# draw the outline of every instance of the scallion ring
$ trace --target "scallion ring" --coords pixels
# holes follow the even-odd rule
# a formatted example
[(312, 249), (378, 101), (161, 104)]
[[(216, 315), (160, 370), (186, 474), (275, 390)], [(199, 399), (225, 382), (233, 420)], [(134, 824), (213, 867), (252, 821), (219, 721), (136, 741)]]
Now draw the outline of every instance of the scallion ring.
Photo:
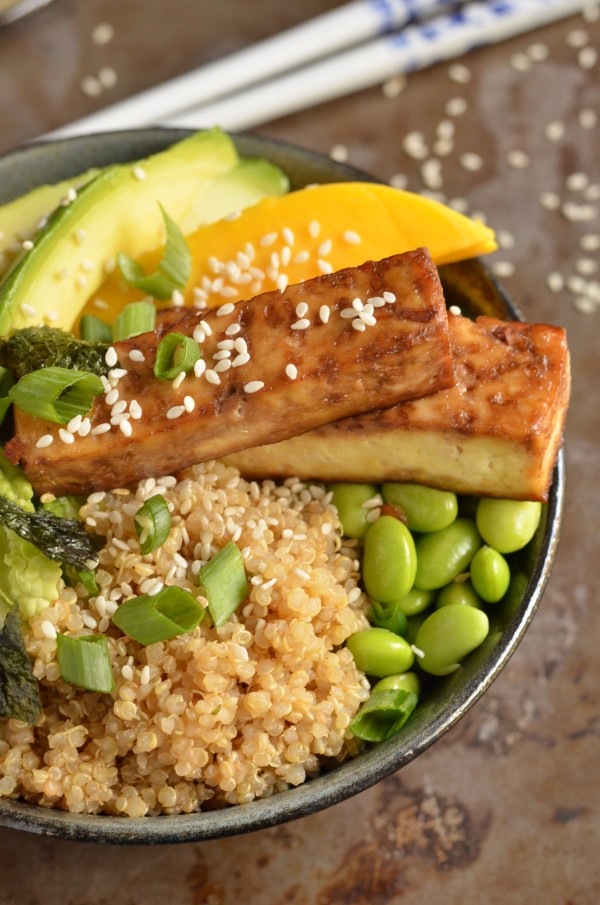
[(164, 498), (161, 494), (156, 494), (143, 504), (134, 517), (134, 525), (142, 554), (146, 555), (162, 545), (169, 536), (171, 521), (168, 505)]
[(33, 371), (23, 376), (16, 385), (9, 390), (8, 397), (21, 410), (37, 417), (60, 424), (66, 424), (77, 415), (86, 415), (91, 408), (94, 398), (103, 392), (102, 380), (95, 374), (58, 367), (48, 367)]
[(164, 222), (166, 234), (166, 242), (163, 257), (159, 263), (157, 271), (148, 276), (141, 265), (126, 255), (121, 253), (117, 257), (117, 261), (121, 274), (127, 283), (150, 295), (154, 298), (164, 300), (170, 298), (174, 290), (183, 288), (189, 279), (191, 272), (192, 257), (182, 232), (161, 206), (160, 207)]
[(156, 309), (153, 303), (146, 301), (138, 301), (126, 305), (114, 321), (112, 329), (113, 342), (115, 342), (127, 339), (154, 330), (156, 319)]
[(112, 617), (113, 623), (131, 638), (145, 646), (170, 639), (193, 630), (201, 622), (205, 611), (203, 607), (189, 591), (175, 586), (170, 586), (164, 588), (153, 596), (147, 595), (132, 598), (121, 603)]
[(370, 742), (382, 742), (388, 739), (402, 728), (418, 703), (418, 698), (417, 694), (400, 689), (374, 692), (362, 706), (350, 724), (351, 731), (359, 739)]
[(215, 626), (220, 626), (226, 622), (246, 598), (249, 590), (245, 570), (244, 561), (241, 552), (234, 542), (230, 541), (199, 570), (199, 583), (204, 589), (207, 598), (209, 611)]
[(180, 333), (175, 332), (166, 335), (158, 346), (154, 367), (154, 374), (158, 379), (172, 380), (183, 372), (187, 373), (192, 370), (196, 361), (202, 357), (202, 353), (199, 344), (192, 338)]
[(114, 687), (114, 678), (109, 653), (107, 637), (103, 635), (88, 635), (77, 638), (58, 633), (57, 638), (58, 660), (62, 678), (69, 683), (85, 689), (97, 692), (110, 693)]

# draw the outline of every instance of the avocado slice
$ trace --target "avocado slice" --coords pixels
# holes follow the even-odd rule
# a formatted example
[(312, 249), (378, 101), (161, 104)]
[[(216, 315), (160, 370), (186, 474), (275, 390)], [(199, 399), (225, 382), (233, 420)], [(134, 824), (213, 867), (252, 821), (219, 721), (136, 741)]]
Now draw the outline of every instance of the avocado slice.
[(201, 226), (217, 221), (253, 205), (265, 197), (282, 195), (289, 191), (289, 180), (286, 174), (277, 166), (262, 158), (242, 158), (232, 170), (215, 180), (205, 191), (202, 196), (202, 209), (203, 217)]
[(40, 226), (40, 221), (45, 220), (67, 195), (71, 189), (78, 189), (100, 173), (97, 168), (92, 168), (77, 176), (57, 183), (41, 185), (0, 207), (0, 277), (5, 271), (14, 257), (22, 250), (21, 243), (27, 239), (31, 239)]
[(205, 221), (203, 194), (213, 181), (237, 165), (239, 159), (233, 140), (217, 127), (188, 137), (164, 151), (136, 163), (118, 164), (107, 167), (80, 189), (73, 201), (57, 208), (33, 241), (33, 248), (23, 251), (0, 283), (0, 335), (22, 327), (42, 323), (48, 316), (54, 326), (70, 328), (86, 301), (104, 280), (107, 264), (119, 251), (134, 257), (163, 243), (163, 220), (160, 209), (161, 203), (184, 233), (190, 232)]

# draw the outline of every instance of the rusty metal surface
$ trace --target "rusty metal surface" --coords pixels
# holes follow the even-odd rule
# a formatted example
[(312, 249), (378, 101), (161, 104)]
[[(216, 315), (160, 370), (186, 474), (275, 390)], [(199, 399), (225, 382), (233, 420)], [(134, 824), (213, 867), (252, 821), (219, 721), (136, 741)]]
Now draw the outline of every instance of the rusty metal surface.
[[(408, 767), (376, 787), (332, 809), (288, 825), (229, 840), (156, 848), (102, 848), (0, 830), (0, 904), (5, 905), (158, 905), (167, 899), (182, 905), (284, 905), (411, 905), (415, 903), (594, 905), (600, 900), (599, 753), (597, 558), (600, 418), (598, 411), (600, 310), (583, 313), (581, 283), (554, 293), (546, 285), (549, 272), (581, 277), (582, 257), (598, 264), (600, 252), (581, 250), (581, 236), (600, 234), (600, 200), (568, 177), (583, 172), (593, 186), (600, 183), (599, 127), (591, 128), (582, 110), (600, 111), (599, 66), (581, 67), (574, 32), (586, 31), (590, 47), (600, 45), (600, 22), (577, 17), (468, 56), (469, 82), (453, 81), (446, 63), (411, 77), (397, 96), (389, 98), (379, 87), (264, 126), (258, 131), (320, 151), (347, 154), (349, 162), (386, 181), (405, 173), (409, 189), (422, 189), (422, 162), (407, 156), (402, 143), (408, 132), (420, 131), (431, 149), (439, 120), (451, 118), (455, 125), (455, 147), (440, 160), (446, 198), (465, 197), (470, 211), (484, 211), (495, 229), (509, 232), (515, 240), (489, 260), (515, 265), (504, 284), (529, 319), (566, 325), (573, 358), (573, 399), (567, 426), (567, 503), (556, 567), (541, 606), (517, 653), (486, 695), (452, 731)], [(0, 150), (6, 150), (71, 119), (249, 43), (335, 5), (319, 0), (293, 5), (264, 0), (199, 4), (193, 0), (87, 0), (86, 4), (61, 0), (0, 34)], [(543, 191), (597, 208), (586, 221), (573, 221), (539, 203)], [(96, 76), (104, 66), (113, 68), (117, 82), (92, 99), (81, 90), (82, 78)], [(102, 46), (92, 41), (92, 30), (100, 23), (112, 24), (115, 37)], [(447, 118), (444, 106), (454, 97), (466, 98), (466, 113)], [(482, 169), (466, 170), (459, 157), (470, 151), (482, 156)], [(553, 121), (565, 124), (564, 136), (551, 140), (546, 129)], [(516, 168), (514, 150), (528, 153), (528, 166)], [(517, 68), (526, 56), (528, 71)], [(598, 271), (582, 278), (599, 280)]]

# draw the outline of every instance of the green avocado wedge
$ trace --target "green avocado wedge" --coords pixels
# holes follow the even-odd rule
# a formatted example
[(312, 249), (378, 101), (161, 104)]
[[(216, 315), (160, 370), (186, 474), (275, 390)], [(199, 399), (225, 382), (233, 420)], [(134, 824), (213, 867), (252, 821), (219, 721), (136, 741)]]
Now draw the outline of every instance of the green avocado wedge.
[(77, 190), (100, 173), (96, 167), (83, 173), (58, 183), (41, 185), (0, 207), (0, 276), (4, 273), (16, 255), (21, 249), (22, 242), (33, 237), (40, 226), (68, 195), (71, 190)]
[(232, 139), (217, 128), (196, 133), (157, 154), (138, 162), (108, 166), (78, 191), (74, 200), (55, 209), (44, 228), (33, 238), (33, 247), (23, 251), (0, 283), (0, 335), (49, 320), (55, 326), (70, 329), (87, 300), (104, 280), (108, 264), (120, 251), (134, 258), (161, 245), (164, 240), (163, 220), (160, 209), (161, 204), (185, 235), (211, 219), (204, 196), (215, 180), (227, 174), (239, 164), (239, 157)]

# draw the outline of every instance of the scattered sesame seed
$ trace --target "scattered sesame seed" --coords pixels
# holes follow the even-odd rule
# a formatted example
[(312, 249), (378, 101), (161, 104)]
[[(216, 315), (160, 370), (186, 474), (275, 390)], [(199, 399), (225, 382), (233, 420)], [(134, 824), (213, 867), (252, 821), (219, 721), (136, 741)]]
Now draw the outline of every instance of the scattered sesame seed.
[(47, 312), (46, 317), (47, 321), (51, 322), (56, 322), (59, 318), (59, 313), (56, 311), (52, 310), (52, 311)]
[(545, 126), (544, 133), (546, 139), (553, 142), (561, 140), (565, 134), (565, 124), (559, 121), (552, 121)]
[(134, 398), (129, 405), (129, 413), (132, 419), (139, 420), (142, 416), (143, 412), (139, 402)]
[(407, 81), (406, 76), (398, 75), (387, 80), (382, 84), (381, 89), (384, 96), (389, 99), (392, 99), (398, 96), (406, 86)]
[(372, 523), (378, 520), (381, 514), (380, 508), (372, 508), (368, 513), (366, 517), (366, 522)]
[(585, 200), (600, 200), (600, 183), (589, 184), (582, 192), (582, 195)]
[(115, 86), (118, 80), (116, 71), (111, 66), (103, 66), (98, 73), (98, 78), (103, 88), (109, 89)]
[(241, 214), (241, 210), (235, 210), (226, 215), (223, 219), (227, 222), (232, 222), (240, 218)]
[(57, 632), (55, 627), (53, 623), (49, 620), (43, 620), (40, 627), (43, 634), (46, 638), (53, 640), (57, 638)]
[(561, 203), (560, 197), (556, 192), (547, 191), (540, 194), (539, 199), (541, 206), (548, 210), (555, 210), (559, 208)]
[(513, 275), (515, 271), (515, 268), (513, 263), (509, 261), (495, 261), (492, 265), (492, 269), (495, 275), (499, 277), (509, 277)]
[(78, 275), (75, 280), (76, 285), (80, 289), (85, 289), (87, 285), (87, 281), (86, 277), (82, 275)]
[(566, 34), (565, 43), (570, 47), (574, 49), (578, 49), (583, 47), (589, 43), (589, 33), (583, 29), (573, 29)]
[(306, 318), (301, 318), (291, 325), (291, 329), (296, 330), (304, 330), (311, 326), (310, 320)]
[(195, 362), (194, 367), (194, 375), (198, 378), (202, 376), (206, 369), (206, 363), (204, 359), (200, 358)]
[(327, 239), (321, 243), (318, 247), (317, 252), (320, 257), (324, 257), (328, 255), (331, 251), (332, 247), (332, 239)]
[(585, 276), (594, 274), (598, 269), (598, 262), (590, 258), (581, 258), (577, 260), (575, 265), (578, 272)]
[(100, 435), (110, 431), (111, 427), (110, 423), (101, 423), (95, 427), (91, 430), (91, 434), (94, 436)]
[(200, 344), (204, 342), (206, 338), (206, 335), (204, 329), (200, 323), (195, 327), (192, 335), (194, 340)]
[(578, 112), (578, 122), (580, 127), (586, 130), (591, 130), (595, 128), (597, 124), (597, 116), (596, 111), (590, 108), (584, 108)]
[(584, 234), (579, 241), (580, 247), (585, 251), (594, 251), (600, 249), (600, 234)]
[(285, 291), (288, 284), (288, 277), (284, 274), (279, 274), (276, 280), (277, 289), (281, 292)]
[(444, 108), (447, 116), (456, 117), (464, 114), (467, 109), (467, 101), (462, 97), (455, 97), (448, 100)]
[(238, 334), (241, 330), (241, 325), (237, 323), (233, 323), (226, 328), (225, 334), (228, 336), (234, 336)]
[(418, 160), (423, 160), (429, 155), (429, 151), (425, 142), (423, 134), (421, 132), (413, 131), (406, 134), (402, 142), (402, 148), (407, 155), (413, 159)]
[(532, 62), (530, 56), (522, 52), (516, 52), (510, 58), (510, 64), (512, 68), (518, 72), (526, 72), (530, 70)]
[(592, 69), (596, 64), (598, 56), (596, 49), (591, 46), (586, 46), (579, 51), (577, 57), (577, 61), (580, 68), (586, 70)]
[(322, 305), (319, 310), (319, 317), (322, 323), (326, 324), (329, 320), (330, 314), (330, 308), (326, 305)]
[(82, 420), (82, 416), (80, 414), (75, 416), (68, 422), (67, 426), (67, 430), (71, 433), (76, 433), (81, 425)]
[(179, 405), (171, 407), (167, 410), (166, 415), (166, 419), (173, 420), (179, 418), (186, 411), (184, 405)]
[(518, 149), (512, 149), (507, 154), (507, 161), (510, 166), (516, 169), (526, 169), (530, 163), (529, 155)]
[(119, 427), (121, 431), (126, 437), (130, 437), (132, 434), (132, 428), (131, 424), (129, 420), (124, 418), (119, 424)]
[(292, 261), (292, 263), (296, 264), (300, 264), (304, 263), (309, 260), (310, 254), (308, 251), (304, 250), (295, 255)]
[(101, 46), (109, 43), (114, 37), (114, 27), (108, 23), (100, 23), (94, 27), (91, 36), (92, 43), (98, 46)]
[(308, 304), (304, 302), (300, 302), (296, 307), (295, 311), (297, 318), (303, 318), (307, 314), (308, 310)]
[(80, 437), (86, 437), (90, 433), (91, 429), (91, 420), (87, 417), (83, 418), (77, 432)]
[(320, 258), (317, 261), (317, 265), (320, 273), (325, 274), (329, 274), (333, 272), (333, 268), (330, 262), (329, 262)]
[(581, 313), (586, 314), (591, 314), (595, 312), (596, 308), (596, 303), (590, 298), (585, 296), (581, 296), (575, 300), (574, 305), (575, 309)]
[(286, 366), (285, 371), (286, 375), (292, 380), (296, 380), (298, 372), (297, 368), (294, 364), (290, 363)]
[(223, 298), (233, 298), (238, 295), (238, 291), (235, 287), (226, 285), (222, 287), (219, 293)]
[(187, 395), (184, 397), (183, 404), (186, 412), (190, 413), (194, 410), (195, 406), (195, 401), (192, 396)]
[(353, 306), (349, 308), (345, 308), (340, 311), (340, 316), (345, 319), (352, 319), (356, 317), (356, 310)]
[(201, 320), (200, 325), (204, 331), (204, 332), (207, 337), (212, 335), (212, 329), (210, 325), (206, 320)]
[(390, 178), (389, 183), (391, 186), (400, 189), (405, 189), (408, 184), (408, 178), (405, 174), (401, 173), (396, 173)]
[(359, 317), (362, 322), (369, 326), (374, 326), (376, 323), (376, 318), (370, 313), (364, 310), (359, 312)]
[(430, 189), (436, 190), (442, 188), (443, 180), (441, 170), (441, 161), (436, 158), (429, 158), (421, 165), (421, 177), (425, 185)]
[(282, 230), (282, 236), (284, 240), (288, 246), (293, 246), (295, 241), (295, 237), (293, 231), (288, 227), (284, 227)]
[(589, 185), (589, 178), (586, 173), (578, 172), (571, 173), (566, 179), (565, 182), (566, 187), (571, 191), (582, 191)]
[(119, 397), (119, 392), (117, 388), (113, 388), (106, 394), (105, 398), (106, 404), (111, 406), (116, 403)]
[(172, 381), (172, 386), (174, 390), (178, 389), (184, 381), (186, 377), (186, 372), (182, 370)]
[[(382, 295), (385, 302), (389, 304), (392, 304), (396, 302), (396, 296), (393, 292), (389, 291), (384, 291)], [(373, 303), (372, 299), (369, 300)]]
[(312, 238), (316, 238), (320, 235), (321, 226), (319, 222), (314, 220), (309, 223), (308, 229), (309, 233)]
[(127, 375), (127, 370), (120, 368), (112, 368), (108, 375), (111, 380), (117, 381)]
[(109, 368), (113, 368), (118, 363), (118, 359), (116, 351), (113, 346), (110, 346), (105, 355), (105, 360), (106, 364)]
[(504, 249), (510, 249), (514, 248), (515, 244), (515, 239), (512, 233), (505, 230), (497, 230), (496, 236), (499, 246)]
[(39, 438), (36, 444), (36, 448), (46, 448), (50, 446), (53, 442), (53, 435), (47, 434)]
[(257, 380), (248, 383), (244, 385), (244, 391), (248, 394), (252, 394), (257, 392), (264, 388), (264, 382)]
[(592, 204), (578, 204), (571, 201), (566, 201), (561, 208), (561, 212), (564, 217), (571, 222), (588, 222), (596, 218), (598, 211), (597, 206)]
[(220, 375), (213, 369), (209, 369), (207, 368), (204, 373), (205, 373), (205, 377), (208, 382), (214, 385), (217, 385), (221, 383)]
[(74, 438), (73, 434), (63, 428), (59, 428), (59, 436), (62, 441), (67, 444), (72, 444), (75, 438)]
[(98, 97), (102, 93), (103, 87), (99, 79), (93, 76), (85, 76), (80, 83), (80, 88), (83, 93), (89, 97)]
[(137, 349), (134, 349), (129, 352), (129, 357), (131, 361), (138, 362), (145, 362), (145, 356), (143, 352)]
[(109, 306), (107, 302), (101, 299), (95, 299), (93, 303), (94, 307), (95, 307), (101, 310), (106, 310), (110, 307)]
[(239, 352), (247, 352), (247, 344), (246, 340), (242, 337), (237, 337), (234, 343), (234, 349)]
[(226, 372), (232, 365), (232, 361), (228, 358), (220, 360), (216, 363), (214, 370), (219, 373)]
[(242, 352), (232, 360), (232, 367), (238, 367), (242, 366), (246, 364), (250, 361), (250, 355), (246, 352)]
[(29, 240), (31, 239), (27, 239), (22, 242), (22, 248), (27, 251), (33, 249), (34, 245), (33, 241)]
[(455, 305), (451, 305), (448, 310), (451, 315), (455, 316), (459, 316), (463, 313), (462, 312), (460, 307)]
[(483, 166), (483, 160), (481, 156), (474, 152), (466, 152), (460, 155), (459, 161), (462, 167), (469, 172), (475, 172), (480, 170)]
[(366, 329), (366, 324), (358, 317), (352, 321), (352, 326), (356, 331), (360, 332), (364, 332)]
[(267, 247), (273, 244), (277, 239), (277, 233), (275, 232), (264, 234), (259, 241), (259, 245), (262, 247)]
[(529, 58), (534, 62), (542, 62), (548, 58), (549, 54), (549, 50), (548, 46), (540, 42), (535, 42), (528, 47), (526, 52)]
[(356, 232), (352, 230), (346, 230), (343, 234), (343, 238), (346, 243), (353, 245), (357, 245), (361, 244), (362, 240), (361, 236)]
[(28, 317), (32, 318), (36, 316), (36, 309), (30, 305), (23, 303), (20, 307), (22, 313)]
[(460, 84), (465, 84), (471, 81), (472, 75), (470, 70), (464, 64), (458, 63), (454, 63), (448, 69), (448, 76), (453, 81)]
[(172, 307), (182, 307), (185, 303), (185, 299), (181, 291), (177, 289), (174, 289), (171, 295), (170, 300)]
[(347, 161), (349, 154), (349, 150), (347, 146), (343, 144), (339, 143), (333, 146), (330, 150), (329, 155), (332, 159), (339, 162), (343, 162)]

